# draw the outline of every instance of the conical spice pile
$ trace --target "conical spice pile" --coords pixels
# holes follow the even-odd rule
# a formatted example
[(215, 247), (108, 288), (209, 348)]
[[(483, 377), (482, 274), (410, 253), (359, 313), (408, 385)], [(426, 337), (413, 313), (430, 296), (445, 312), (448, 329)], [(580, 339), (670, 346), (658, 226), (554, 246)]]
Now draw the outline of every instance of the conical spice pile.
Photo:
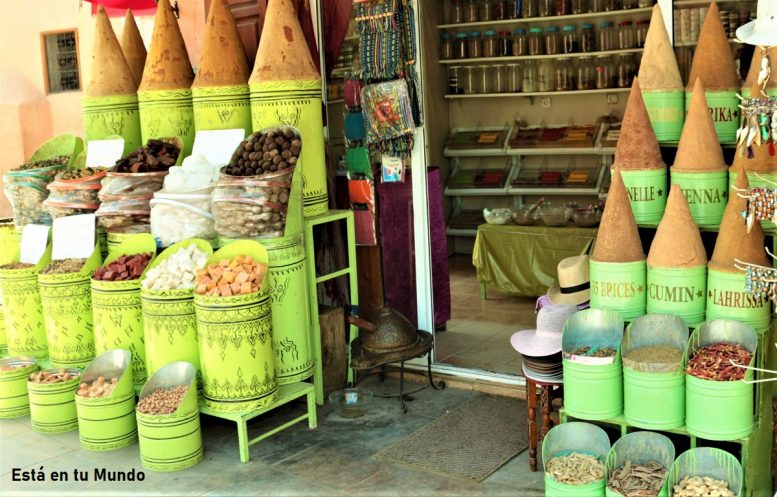
[(100, 5), (96, 14), (94, 40), (89, 77), (85, 92), (85, 97), (100, 97), (135, 94), (137, 88), (137, 84), (125, 59), (121, 47), (112, 27), (104, 8)]
[(726, 165), (713, 122), (709, 112), (704, 87), (698, 78), (695, 83), (690, 105), (685, 121), (673, 167), (675, 170), (682, 171), (707, 172), (725, 170)]
[(660, 7), (657, 3), (653, 8), (652, 15), (644, 46), (644, 50), (639, 69), (639, 77), (641, 88), (646, 91), (659, 90), (672, 90), (683, 91), (682, 79), (676, 59), (673, 46), (669, 38), (663, 19)]
[(635, 78), (631, 88), (622, 123), (620, 137), (617, 143), (613, 168), (632, 170), (657, 169), (665, 167), (655, 133), (650, 121), (649, 115), (642, 96), (639, 79)]
[[(761, 68), (762, 60), (762, 48), (757, 46), (756, 45), (749, 69), (744, 83), (742, 86), (743, 89), (751, 89), (755, 85), (757, 85), (758, 74)], [(772, 73), (767, 83), (766, 90), (773, 90), (777, 89), (777, 46), (768, 47), (768, 57), (772, 67)], [(759, 95), (759, 98), (764, 98), (763, 95)]]
[(213, 0), (211, 5), (206, 24), (200, 65), (192, 87), (234, 86), (247, 84), (250, 72), (244, 50), (234, 18), (224, 0)]
[(714, 0), (708, 10), (701, 28), (697, 46), (693, 57), (688, 86), (685, 87), (688, 92), (692, 91), (697, 78), (701, 79), (706, 91), (733, 90), (739, 89), (739, 78), (727, 34), (723, 27), (718, 6)]
[(675, 184), (671, 189), (668, 197), (664, 215), (658, 227), (647, 258), (647, 264), (651, 267), (676, 268), (689, 268), (707, 265), (706, 252), (698, 229), (693, 219), (686, 199), (679, 185)]
[(619, 171), (613, 170), (610, 190), (600, 224), (594, 249), (591, 259), (598, 262), (623, 263), (640, 261), (645, 259), (636, 222), (630, 204), (627, 192)]
[(133, 15), (130, 9), (126, 10), (125, 21), (120, 42), (121, 48), (128, 65), (137, 84), (141, 81), (147, 54), (145, 46)]
[(184, 40), (173, 12), (168, 0), (159, 0), (150, 47), (143, 73), (142, 79), (138, 91), (173, 90), (190, 88), (194, 78), (194, 74), (189, 59)]

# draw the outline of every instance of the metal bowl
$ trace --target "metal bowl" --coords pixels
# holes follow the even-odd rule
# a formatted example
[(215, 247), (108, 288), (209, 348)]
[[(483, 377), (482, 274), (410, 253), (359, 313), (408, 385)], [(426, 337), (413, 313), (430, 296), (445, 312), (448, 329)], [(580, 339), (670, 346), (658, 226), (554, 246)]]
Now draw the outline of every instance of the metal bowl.
[(365, 415), (368, 411), (373, 398), (373, 393), (368, 390), (360, 388), (347, 388), (330, 393), (329, 399), (330, 402), (341, 417), (350, 418), (355, 418)]

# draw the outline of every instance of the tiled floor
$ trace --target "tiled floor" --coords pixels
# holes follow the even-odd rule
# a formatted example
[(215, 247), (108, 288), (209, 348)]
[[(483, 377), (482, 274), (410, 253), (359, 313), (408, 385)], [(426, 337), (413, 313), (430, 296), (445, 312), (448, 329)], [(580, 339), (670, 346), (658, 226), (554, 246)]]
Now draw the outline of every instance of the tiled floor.
[(488, 299), (482, 300), (474, 266), (472, 265), (470, 256), (456, 255), (449, 259), (452, 302), (452, 318), (447, 324), (446, 330), (436, 333), (436, 352), (437, 362), (469, 368), (516, 375), (520, 374), (521, 361), (517, 352), (510, 346), (509, 338), (516, 331), (535, 327), (534, 298), (524, 298), (505, 295), (493, 290), (488, 290)]

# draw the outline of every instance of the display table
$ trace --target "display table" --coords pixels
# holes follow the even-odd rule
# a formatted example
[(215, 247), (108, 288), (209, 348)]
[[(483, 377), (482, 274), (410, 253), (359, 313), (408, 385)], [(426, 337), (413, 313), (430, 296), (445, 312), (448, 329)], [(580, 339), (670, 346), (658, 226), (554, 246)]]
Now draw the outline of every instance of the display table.
[(480, 285), (482, 298), (486, 299), (486, 288), (493, 288), (502, 292), (519, 296), (536, 297), (544, 294), (556, 279), (557, 264), (564, 258), (588, 253), (596, 237), (597, 228), (530, 226), (502, 225), (493, 225), (483, 224), (478, 227), (472, 258)]

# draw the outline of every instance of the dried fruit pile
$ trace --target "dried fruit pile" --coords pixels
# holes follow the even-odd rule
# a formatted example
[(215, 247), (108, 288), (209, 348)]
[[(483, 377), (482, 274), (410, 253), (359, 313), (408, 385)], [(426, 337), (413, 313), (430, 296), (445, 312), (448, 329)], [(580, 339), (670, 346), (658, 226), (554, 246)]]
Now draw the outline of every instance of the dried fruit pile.
[(0, 265), (0, 269), (12, 270), (30, 268), (34, 266), (34, 264), (17, 262), (16, 263), (12, 263), (1, 266)]
[(81, 383), (77, 392), (79, 396), (92, 398), (105, 397), (111, 395), (118, 382), (118, 378), (114, 377), (109, 380), (101, 376), (89, 383)]
[(571, 354), (575, 355), (593, 357), (611, 357), (615, 356), (617, 352), (616, 349), (609, 347), (597, 347), (585, 346), (579, 348), (572, 351)]
[(207, 255), (194, 244), (179, 250), (148, 271), (142, 283), (143, 288), (154, 290), (190, 289), (195, 287), (196, 272), (206, 267)]
[(152, 139), (147, 142), (146, 146), (138, 148), (125, 158), (119, 160), (112, 169), (111, 172), (128, 173), (142, 173), (166, 171), (175, 164), (179, 155), (180, 151), (175, 145), (159, 140)]
[(145, 268), (148, 264), (153, 254), (147, 253), (122, 256), (107, 265), (96, 270), (93, 277), (95, 280), (110, 281), (121, 281), (137, 279), (141, 276)]
[(34, 373), (30, 375), (29, 380), (30, 382), (43, 384), (58, 383), (65, 382), (79, 377), (81, 373), (75, 372), (70, 372), (65, 368), (57, 370), (45, 370)]
[(296, 165), (301, 151), (301, 140), (295, 137), (293, 132), (289, 129), (280, 131), (256, 132), (242, 142), (233, 155), (229, 164), (225, 169), (226, 174), (234, 176), (249, 176), (260, 175), (283, 170)]
[(731, 362), (741, 365), (749, 365), (752, 355), (746, 348), (738, 344), (720, 342), (713, 344), (707, 345), (697, 350), (687, 363), (686, 373), (699, 378), (717, 381), (734, 381), (743, 379), (746, 371), (744, 368), (734, 366)]
[(167, 388), (159, 389), (144, 397), (140, 400), (137, 406), (137, 411), (145, 414), (158, 415), (171, 414), (175, 412), (186, 394), (188, 390), (189, 386), (178, 386)]
[(608, 487), (613, 490), (626, 497), (653, 497), (657, 496), (662, 487), (668, 470), (662, 464), (653, 461), (642, 464), (633, 464), (627, 460), (623, 466), (612, 471), (608, 483)]
[(629, 351), (625, 358), (635, 362), (644, 363), (679, 364), (682, 360), (683, 351), (675, 347), (664, 345), (656, 345), (654, 346), (645, 346)]
[(594, 456), (572, 452), (563, 456), (552, 458), (545, 469), (547, 474), (557, 482), (572, 485), (583, 485), (600, 480), (604, 479), (604, 465)]
[(685, 476), (680, 483), (675, 485), (673, 495), (675, 497), (735, 497), (735, 494), (728, 487), (728, 482), (707, 477), (701, 477), (697, 476), (691, 477)]
[(44, 274), (64, 274), (77, 272), (81, 270), (88, 259), (62, 259), (54, 261), (45, 268), (41, 273)]
[(227, 296), (248, 294), (257, 292), (261, 286), (267, 270), (267, 265), (255, 262), (251, 256), (238, 256), (233, 260), (225, 259), (216, 264), (211, 264), (205, 269), (198, 271), (196, 293), (209, 296)]
[(70, 156), (64, 155), (50, 159), (37, 161), (29, 163), (23, 164), (12, 170), (15, 171), (20, 171), (43, 168), (47, 167), (56, 166), (63, 166), (68, 164), (70, 160)]
[(56, 177), (57, 180), (74, 180), (78, 179), (87, 178), (95, 175), (106, 170), (106, 168), (99, 168), (86, 167), (78, 169), (70, 169), (58, 174)]

